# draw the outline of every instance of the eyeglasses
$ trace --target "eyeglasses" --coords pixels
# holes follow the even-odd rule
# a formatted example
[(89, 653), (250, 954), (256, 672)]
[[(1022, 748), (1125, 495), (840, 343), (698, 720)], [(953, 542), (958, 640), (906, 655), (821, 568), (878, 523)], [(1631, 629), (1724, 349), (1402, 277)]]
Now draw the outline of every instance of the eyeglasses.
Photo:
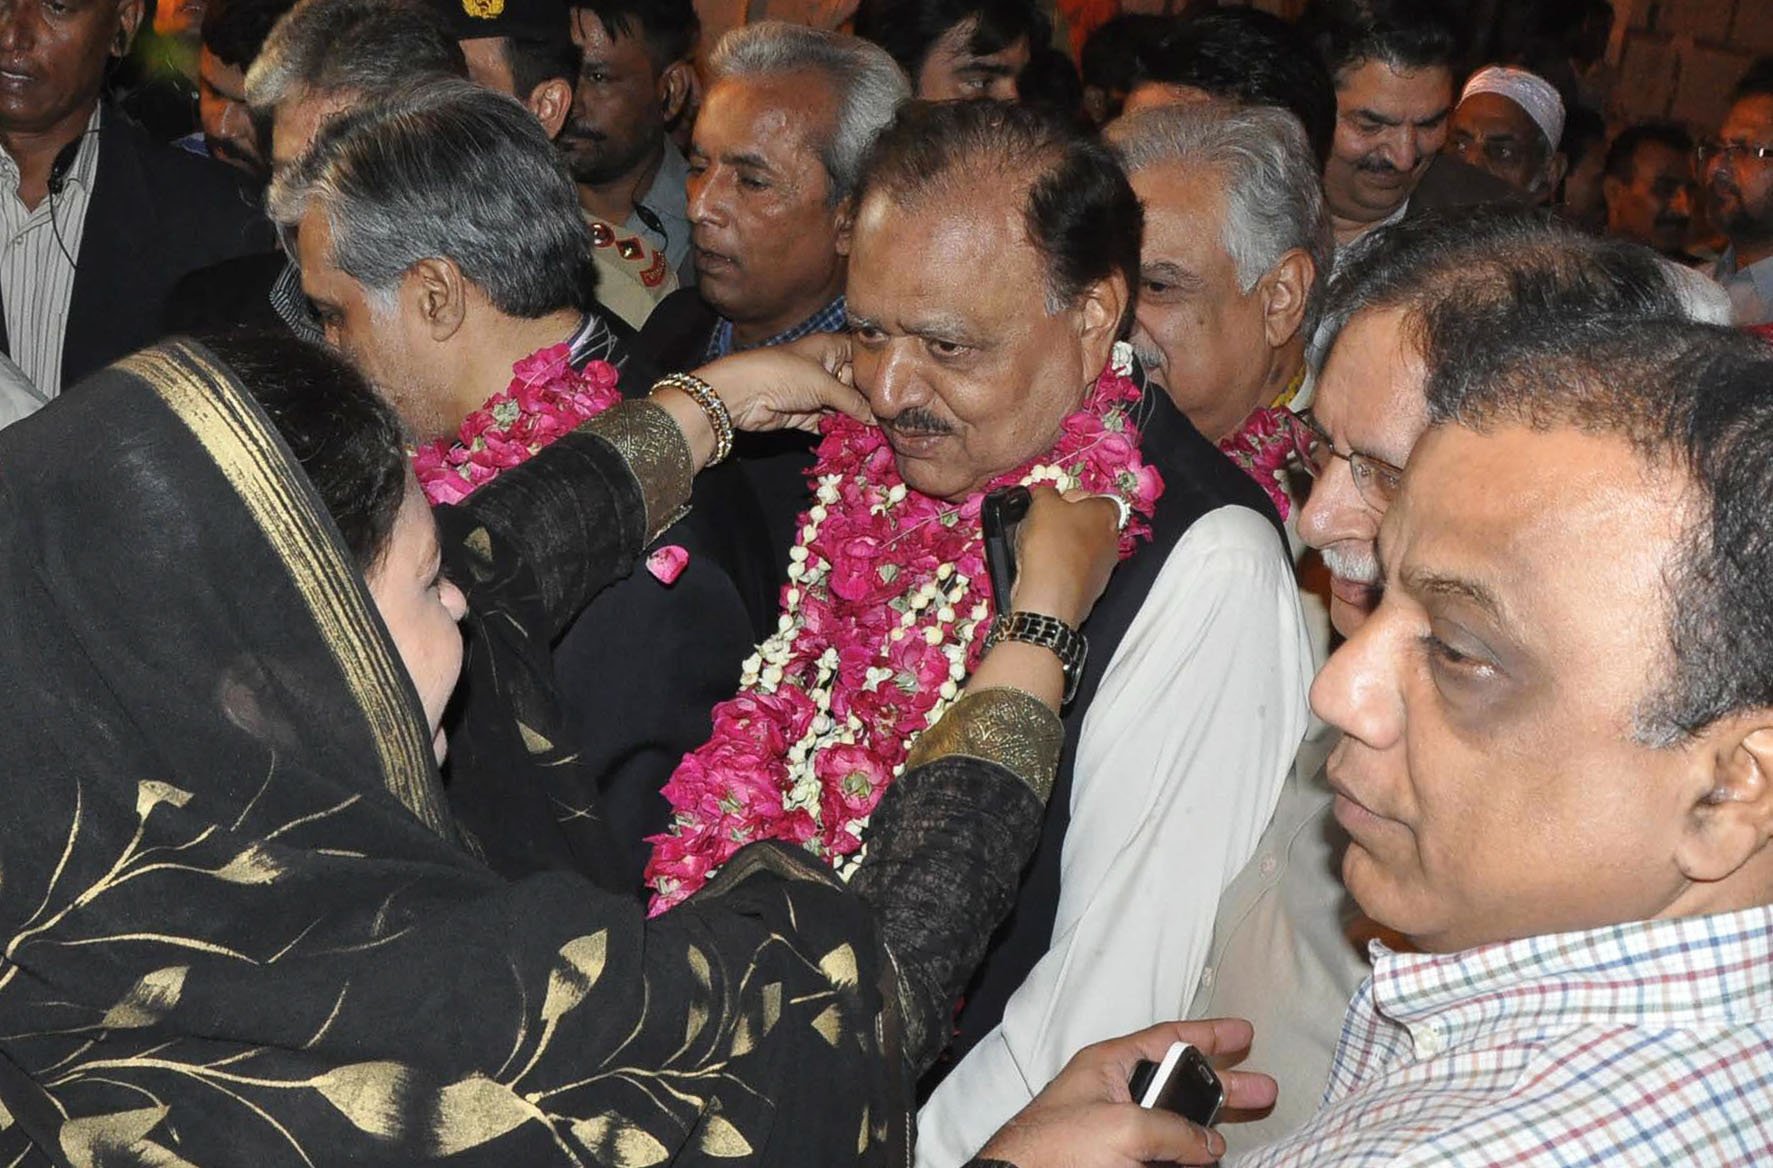
[(1722, 159), (1733, 162), (1748, 159), (1766, 161), (1773, 158), (1773, 145), (1757, 146), (1739, 142), (1726, 143), (1714, 141), (1701, 142), (1696, 149), (1696, 155), (1701, 166), (1715, 159)]
[(1335, 450), (1332, 439), (1311, 414), (1307, 412), (1295, 416), (1291, 427), (1295, 454), (1304, 470), (1314, 478), (1322, 478), (1335, 458), (1347, 459), (1355, 487), (1364, 500), (1377, 510), (1385, 510), (1397, 495), (1404, 471), (1396, 465), (1357, 451), (1344, 454)]

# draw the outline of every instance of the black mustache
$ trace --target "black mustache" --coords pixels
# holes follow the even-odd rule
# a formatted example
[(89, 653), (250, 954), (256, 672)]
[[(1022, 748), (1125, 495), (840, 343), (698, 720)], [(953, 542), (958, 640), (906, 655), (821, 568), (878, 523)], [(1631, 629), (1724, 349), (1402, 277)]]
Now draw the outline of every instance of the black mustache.
[(1401, 169), (1382, 159), (1364, 158), (1356, 163), (1356, 169), (1366, 172), (1397, 175), (1404, 173)]
[(929, 411), (914, 407), (890, 419), (881, 419), (882, 426), (892, 431), (909, 436), (941, 436), (953, 433), (953, 427)]

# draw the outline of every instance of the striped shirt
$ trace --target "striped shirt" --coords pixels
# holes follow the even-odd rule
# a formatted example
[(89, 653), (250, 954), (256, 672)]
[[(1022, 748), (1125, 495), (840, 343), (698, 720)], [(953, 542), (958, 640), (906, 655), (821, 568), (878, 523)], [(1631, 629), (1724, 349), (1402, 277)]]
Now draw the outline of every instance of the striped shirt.
[(10, 358), (45, 398), (52, 398), (60, 392), (64, 340), (84, 226), (98, 164), (101, 107), (95, 106), (77, 153), (59, 191), (27, 210), (18, 194), (22, 174), (15, 160), (0, 146), (0, 298), (3, 302)]
[(1773, 1165), (1773, 906), (1733, 913), (1626, 924), (1585, 932), (1542, 936), (1453, 954), (1401, 955), (1374, 943), (1375, 970), (1349, 1007), (1322, 1109), (1294, 1136), (1232, 1162), (1239, 1168), (1384, 1166), (1614, 1168), (1619, 1167)]

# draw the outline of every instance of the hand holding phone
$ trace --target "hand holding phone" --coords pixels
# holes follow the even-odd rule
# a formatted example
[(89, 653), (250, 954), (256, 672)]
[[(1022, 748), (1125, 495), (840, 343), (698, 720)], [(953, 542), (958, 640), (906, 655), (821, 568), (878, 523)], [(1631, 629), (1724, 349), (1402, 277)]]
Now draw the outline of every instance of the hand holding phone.
[(1140, 1059), (1127, 1083), (1134, 1102), (1147, 1109), (1158, 1108), (1170, 1111), (1202, 1127), (1209, 1127), (1216, 1121), (1225, 1099), (1224, 1087), (1205, 1056), (1193, 1046), (1184, 1042), (1174, 1042), (1160, 1064)]
[(1032, 495), (1025, 486), (995, 489), (986, 495), (981, 507), (981, 525), (995, 614), (1005, 614), (1011, 611), (1011, 596), (1017, 573), (1015, 532), (1018, 524), (1026, 517), (1032, 503)]

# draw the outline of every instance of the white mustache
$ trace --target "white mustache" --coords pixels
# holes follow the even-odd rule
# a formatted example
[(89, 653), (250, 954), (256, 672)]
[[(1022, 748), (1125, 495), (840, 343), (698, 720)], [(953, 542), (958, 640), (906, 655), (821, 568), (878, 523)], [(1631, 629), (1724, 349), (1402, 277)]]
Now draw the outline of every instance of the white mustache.
[(1361, 552), (1355, 552), (1338, 543), (1319, 550), (1327, 569), (1338, 578), (1363, 585), (1376, 586), (1380, 581), (1379, 565), (1371, 549)]

